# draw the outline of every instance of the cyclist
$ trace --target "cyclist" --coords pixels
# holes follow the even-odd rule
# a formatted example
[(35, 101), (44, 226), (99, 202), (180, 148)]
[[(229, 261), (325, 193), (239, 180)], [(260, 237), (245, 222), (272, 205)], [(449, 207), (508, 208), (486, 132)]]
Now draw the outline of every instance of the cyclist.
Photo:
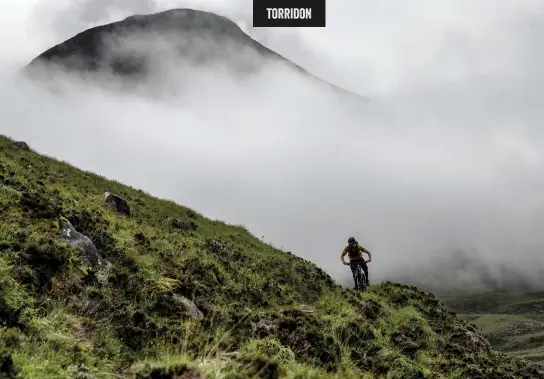
[[(354, 237), (350, 237), (348, 240), (348, 244), (343, 250), (341, 256), (341, 260), (344, 265), (349, 265), (355, 281), (357, 265), (361, 266), (365, 274), (366, 278), (366, 284), (368, 287), (369, 283), (368, 268), (367, 263), (371, 262), (372, 256), (371, 252), (366, 249), (358, 243)], [(346, 263), (344, 258), (347, 253), (348, 256), (351, 262)], [(367, 254), (369, 258), (366, 262), (363, 257), (363, 253)]]

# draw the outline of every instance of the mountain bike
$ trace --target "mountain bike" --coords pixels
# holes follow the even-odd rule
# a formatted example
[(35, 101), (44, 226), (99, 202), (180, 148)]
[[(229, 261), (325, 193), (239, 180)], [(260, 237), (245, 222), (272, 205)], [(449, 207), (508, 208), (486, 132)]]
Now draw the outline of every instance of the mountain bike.
[(356, 263), (350, 263), (352, 262), (348, 263), (345, 263), (345, 265), (350, 266), (350, 270), (352, 264), (357, 266), (354, 273), (352, 269), (352, 271), (355, 283), (355, 285), (356, 289), (364, 293), (367, 289), (367, 285), (366, 284), (367, 279), (365, 274), (360, 264)]

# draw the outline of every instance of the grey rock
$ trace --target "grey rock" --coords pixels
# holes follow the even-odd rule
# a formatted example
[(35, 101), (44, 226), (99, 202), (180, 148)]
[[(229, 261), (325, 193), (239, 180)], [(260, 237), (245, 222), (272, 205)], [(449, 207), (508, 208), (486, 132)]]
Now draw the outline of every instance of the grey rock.
[(197, 229), (197, 225), (192, 221), (185, 220), (181, 220), (173, 217), (171, 217), (167, 219), (167, 223), (173, 228), (181, 230), (195, 230)]
[(490, 352), (491, 348), (490, 344), (485, 337), (477, 333), (471, 331), (463, 327), (455, 327), (456, 336), (453, 337), (461, 344), (475, 352), (488, 353)]
[(111, 208), (120, 213), (130, 216), (131, 212), (127, 202), (125, 200), (118, 196), (114, 194), (109, 192), (105, 192), (103, 196), (103, 201), (105, 205)]
[(276, 333), (277, 331), (277, 327), (272, 321), (264, 319), (261, 319), (257, 322), (251, 322), (251, 327), (252, 335), (260, 338), (268, 336)]
[(76, 230), (68, 220), (61, 220), (61, 231), (63, 239), (67, 241), (70, 245), (75, 247), (79, 249), (83, 252), (83, 262), (88, 266), (92, 266), (92, 267), (103, 264), (103, 259), (91, 239)]
[(192, 317), (196, 319), (201, 319), (204, 317), (203, 314), (194, 303), (190, 300), (180, 295), (174, 295), (173, 298), (176, 303), (184, 308), (188, 314)]
[(222, 255), (231, 255), (232, 253), (228, 248), (219, 242), (215, 240), (211, 240), (209, 241), (208, 242), (208, 247), (209, 251), (215, 254)]
[(298, 306), (297, 305), (296, 309), (304, 313), (315, 313), (315, 309), (314, 308), (310, 306), (305, 304), (302, 304)]
[(30, 151), (30, 147), (29, 146), (26, 142), (22, 141), (18, 141), (14, 142), (14, 145), (20, 149), (28, 151)]
[(222, 244), (217, 241), (214, 240), (209, 243), (209, 247), (211, 251), (212, 252), (217, 254), (222, 252), (224, 248)]

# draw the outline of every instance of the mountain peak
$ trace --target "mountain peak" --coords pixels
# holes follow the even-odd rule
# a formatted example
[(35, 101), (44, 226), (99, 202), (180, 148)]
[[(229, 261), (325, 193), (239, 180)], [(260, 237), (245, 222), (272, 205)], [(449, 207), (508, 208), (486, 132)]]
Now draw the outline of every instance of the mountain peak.
[(27, 71), (43, 64), (53, 64), (69, 71), (91, 73), (111, 73), (125, 77), (141, 77), (151, 73), (153, 64), (174, 59), (193, 65), (219, 64), (232, 70), (238, 74), (249, 74), (262, 70), (269, 62), (280, 62), (309, 80), (316, 82), (336, 92), (352, 97), (363, 98), (313, 75), (300, 66), (258, 42), (245, 33), (235, 22), (226, 17), (210, 12), (186, 8), (169, 10), (152, 14), (131, 16), (119, 21), (90, 28), (47, 50), (31, 61), (27, 67)]

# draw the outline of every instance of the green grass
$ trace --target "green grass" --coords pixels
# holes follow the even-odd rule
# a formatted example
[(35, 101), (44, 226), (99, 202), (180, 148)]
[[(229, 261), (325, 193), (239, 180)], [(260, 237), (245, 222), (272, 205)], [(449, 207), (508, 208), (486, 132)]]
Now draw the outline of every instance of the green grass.
[(518, 357), (544, 364), (544, 294), (536, 292), (531, 293), (511, 292), (491, 292), (476, 294), (449, 294), (443, 297), (446, 303), (461, 312), (469, 312), (458, 315), (462, 318), (474, 324), (488, 339), (494, 349), (504, 352), (512, 356)]
[(506, 314), (473, 314), (469, 315), (463, 315), (464, 319), (469, 319), (472, 323), (479, 327), (484, 334), (491, 334), (503, 332), (509, 327), (516, 325), (531, 327), (538, 330), (539, 329), (544, 330), (544, 322), (539, 321), (527, 316), (512, 315)]
[(524, 316), (508, 314), (467, 314), (459, 316), (474, 324), (488, 339), (493, 347), (510, 355), (527, 359), (535, 362), (544, 363), (544, 322), (529, 315)]
[[(392, 378), (543, 377), (536, 366), (527, 361), (492, 351), (474, 335), (475, 328), (446, 307), (432, 295), (414, 287), (389, 282), (374, 286), (364, 294), (341, 288), (323, 271), (310, 262), (265, 244), (242, 227), (208, 219), (190, 209), (33, 152), (18, 148), (9, 138), (0, 136), (0, 378), (173, 378), (182, 374), (218, 378)], [(82, 261), (82, 252), (61, 239), (60, 220), (69, 220), (77, 230), (91, 238), (107, 264), (88, 268)], [(129, 216), (118, 213), (101, 202), (105, 191), (114, 193), (126, 200), (131, 211)], [(183, 302), (183, 297), (194, 302), (203, 317), (192, 317)], [(171, 226), (171, 217), (180, 220), (187, 228), (178, 229)]]
[(540, 292), (525, 293), (523, 292), (490, 291), (482, 293), (446, 293), (440, 294), (440, 298), (448, 305), (462, 313), (480, 313), (503, 314), (523, 314), (530, 313), (537, 315), (540, 313), (544, 314), (544, 293)]

